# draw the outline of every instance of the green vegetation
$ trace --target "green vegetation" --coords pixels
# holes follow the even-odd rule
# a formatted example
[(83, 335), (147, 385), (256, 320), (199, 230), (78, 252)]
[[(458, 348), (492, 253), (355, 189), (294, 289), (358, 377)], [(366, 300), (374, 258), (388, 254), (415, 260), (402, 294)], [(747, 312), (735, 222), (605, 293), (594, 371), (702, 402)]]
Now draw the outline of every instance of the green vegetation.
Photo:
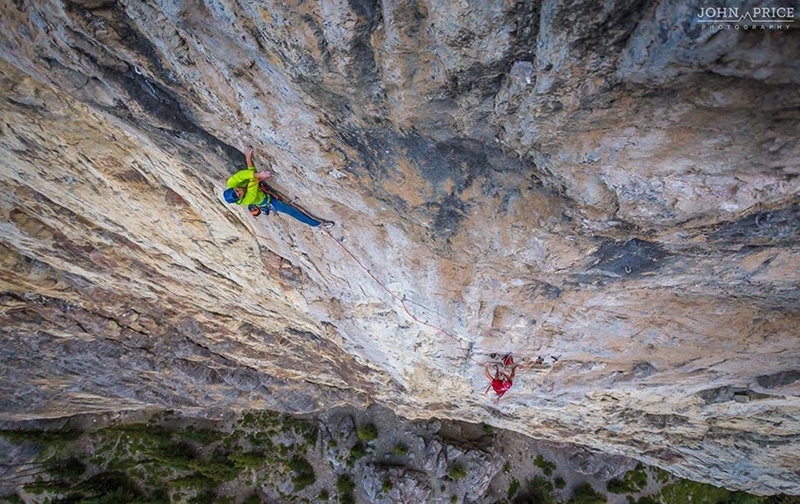
[(284, 418), (283, 425), (284, 429), (289, 429), (297, 435), (303, 438), (306, 442), (308, 446), (314, 446), (317, 441), (319, 429), (315, 423), (304, 420), (296, 419), (288, 416)]
[(404, 443), (399, 443), (394, 446), (393, 453), (397, 456), (406, 456), (408, 453), (408, 448)]
[(369, 442), (374, 440), (378, 438), (379, 433), (377, 428), (374, 424), (370, 423), (362, 426), (357, 429), (357, 435), (359, 440), (363, 442)]
[(557, 468), (556, 464), (552, 462), (547, 460), (540, 454), (538, 454), (533, 464), (542, 469), (544, 474), (548, 477), (552, 475), (554, 470)]
[(452, 495), (450, 499), (451, 504), (456, 504), (458, 502), (458, 498), (457, 495)]
[(553, 490), (553, 484), (542, 476), (535, 476), (526, 486), (523, 492), (519, 493), (516, 498), (515, 497), (511, 504), (529, 504), (533, 503), (540, 504), (557, 504), (557, 501), (552, 494)]
[(694, 504), (800, 504), (800, 497), (780, 495), (767, 497), (762, 497), (740, 492), (735, 492), (705, 484), (682, 479), (677, 479), (663, 488), (658, 493), (640, 498), (636, 504), (668, 504), (674, 502), (690, 502)]
[(295, 491), (299, 491), (313, 484), (316, 480), (315, 474), (312, 466), (304, 457), (296, 456), (289, 462), (289, 466), (293, 473), (292, 481), (293, 481)]
[(78, 479), (86, 470), (86, 465), (75, 457), (72, 457), (65, 460), (56, 460), (47, 464), (46, 467), (46, 472), (55, 478), (72, 481)]
[[(607, 498), (603, 494), (597, 493), (589, 483), (584, 483), (575, 489), (572, 496), (568, 502), (570, 504), (603, 504), (607, 502)], [(676, 502), (690, 502), (688, 501), (673, 501)]]
[[(187, 500), (187, 504), (215, 504), (215, 500), (216, 496), (213, 492), (209, 491), (204, 491), (192, 497)], [(112, 501), (115, 502), (129, 502), (128, 501), (121, 501)]]
[(355, 484), (352, 479), (349, 475), (340, 475), (337, 480), (337, 490), (341, 495), (341, 493), (352, 492), (355, 488)]
[(265, 462), (265, 457), (263, 453), (259, 452), (235, 452), (228, 455), (228, 459), (231, 460), (236, 467), (241, 470), (250, 469), (256, 469), (262, 466)]
[(510, 500), (512, 499), (514, 495), (516, 495), (519, 490), (520, 486), (520, 482), (515, 478), (512, 478), (509, 487), (507, 494), (507, 499)]
[(210, 429), (202, 428), (196, 428), (193, 426), (189, 426), (183, 430), (182, 435), (183, 438), (202, 445), (208, 445), (222, 438), (222, 433)]
[(495, 436), (495, 432), (494, 427), (488, 424), (482, 424), (482, 428), (484, 432), (485, 435), (490, 436)]
[(391, 491), (393, 488), (393, 484), (389, 476), (388, 475), (384, 475), (382, 481), (382, 489), (381, 489), (383, 493), (387, 493)]
[(625, 473), (621, 479), (613, 478), (607, 482), (607, 490), (612, 493), (621, 494), (627, 494), (639, 492), (647, 486), (648, 480), (648, 476), (646, 468), (640, 463), (634, 469)]
[[(229, 432), (192, 426), (181, 428), (189, 422), (176, 422), (170, 414), (154, 415), (149, 422), (114, 426), (86, 433), (68, 429), (51, 431), (13, 430), (0, 431), (1, 435), (13, 442), (29, 446), (35, 444), (40, 456), (24, 468), (34, 479), (22, 487), (33, 496), (33, 502), (60, 504), (115, 504), (119, 503), (158, 504), (183, 502), (197, 504), (234, 504), (237, 500), (224, 483), (239, 480), (233, 487), (241, 488), (241, 484), (276, 485), (291, 478), (296, 493), (306, 489), (309, 494), (286, 496), (292, 502), (322, 502), (331, 500), (341, 504), (354, 504), (355, 483), (350, 475), (339, 475), (334, 496), (331, 489), (320, 489), (318, 495), (311, 495), (318, 476), (306, 455), (318, 442), (318, 429), (315, 423), (269, 412), (248, 412), (235, 421)], [(679, 479), (660, 469), (641, 465), (608, 483), (608, 492), (627, 495), (629, 504), (670, 504), (680, 502), (695, 504), (800, 504), (800, 498), (789, 496), (760, 497)], [(512, 477), (504, 504), (558, 504), (553, 488), (566, 489), (566, 482), (562, 476), (553, 477), (557, 465), (540, 455), (533, 462), (543, 473), (523, 483)], [(374, 450), (369, 444), (380, 435), (374, 424), (367, 424), (357, 430), (358, 441), (348, 454), (347, 465), (351, 466)], [(601, 504), (607, 499), (585, 483), (576, 489), (566, 504)], [(447, 469), (448, 480), (459, 481), (468, 475), (467, 467), (456, 461)], [(656, 482), (663, 487), (657, 493), (635, 499), (650, 482)], [(398, 442), (391, 451), (397, 456), (407, 457), (410, 447)], [(380, 481), (383, 494), (394, 491), (392, 480), (387, 476)], [(19, 504), (23, 499), (12, 494), (0, 497), (0, 503)], [(459, 497), (447, 491), (446, 480), (439, 482), (442, 493), (457, 502)], [(243, 504), (260, 503), (258, 495), (252, 493)], [(514, 465), (506, 461), (502, 468), (503, 474), (511, 474)], [(491, 427), (486, 425), (483, 430), (488, 434)], [(337, 441), (329, 440), (329, 446), (335, 446)]]
[(667, 471), (657, 467), (651, 467), (650, 470), (654, 475), (656, 480), (661, 484), (667, 483), (673, 478), (671, 474)]
[(355, 446), (351, 450), (347, 460), (347, 467), (353, 467), (356, 461), (362, 458), (368, 454), (368, 452), (366, 448), (361, 442), (357, 442)]
[(447, 474), (449, 478), (453, 481), (457, 481), (463, 478), (467, 475), (467, 471), (461, 463), (457, 462), (450, 466)]
[(664, 487), (658, 494), (665, 502), (686, 502), (715, 504), (727, 501), (730, 494), (729, 490), (687, 480), (679, 480)]
[(356, 486), (352, 479), (349, 475), (340, 475), (337, 480), (337, 488), (340, 504), (353, 504), (355, 501), (353, 491)]
[[(234, 497), (219, 493), (222, 484), (240, 478), (255, 478), (267, 483), (274, 474), (284, 475), (289, 474), (297, 491), (312, 485), (316, 479), (313, 468), (303, 456), (310, 446), (315, 445), (318, 434), (316, 424), (271, 412), (247, 412), (239, 418), (232, 432), (190, 426), (185, 428), (177, 427), (168, 414), (154, 415), (149, 422), (111, 426), (94, 432), (82, 433), (72, 430), (48, 431), (18, 430), (0, 432), (4, 436), (17, 443), (34, 443), (39, 446), (40, 455), (36, 463), (40, 470), (37, 480), (24, 485), (24, 489), (48, 502), (97, 504), (131, 502), (146, 503), (184, 502), (197, 504), (212, 503), (224, 504), (234, 502)], [(276, 448), (271, 438), (278, 435), (289, 440)], [(15, 498), (8, 496), (3, 501), (16, 502)], [(258, 496), (251, 496), (251, 502), (259, 502)]]

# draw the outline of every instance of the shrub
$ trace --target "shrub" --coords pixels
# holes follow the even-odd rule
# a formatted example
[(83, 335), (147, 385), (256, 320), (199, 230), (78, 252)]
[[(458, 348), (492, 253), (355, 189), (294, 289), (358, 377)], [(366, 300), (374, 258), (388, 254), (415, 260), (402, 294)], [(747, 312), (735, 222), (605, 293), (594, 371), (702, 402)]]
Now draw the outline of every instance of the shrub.
[(256, 469), (263, 465), (265, 461), (265, 457), (263, 453), (257, 452), (236, 452), (228, 455), (228, 459), (233, 462), (234, 466), (240, 469)]
[(340, 475), (337, 480), (337, 491), (340, 493), (352, 492), (356, 486), (352, 479), (349, 475)]
[(557, 489), (562, 489), (566, 487), (566, 482), (563, 477), (559, 476), (555, 478), (554, 482)]
[[(187, 504), (215, 504), (215, 500), (216, 496), (213, 492), (209, 491), (205, 491), (187, 500)], [(115, 501), (118, 502), (129, 502), (127, 501)]]
[(218, 483), (231, 481), (239, 475), (240, 469), (235, 466), (233, 462), (223, 457), (219, 457), (214, 460), (208, 461), (199, 461), (190, 463), (189, 468), (194, 470), (213, 481)]
[(623, 494), (632, 493), (634, 490), (625, 481), (615, 478), (613, 478), (607, 482), (607, 491), (611, 493), (619, 494)]
[(186, 439), (202, 445), (208, 445), (222, 438), (221, 433), (210, 429), (200, 428), (196, 428), (193, 426), (188, 426), (182, 431), (181, 435)]
[(607, 498), (603, 495), (596, 492), (590, 483), (584, 483), (575, 489), (572, 496), (568, 502), (570, 504), (603, 504), (607, 502)]
[(347, 465), (349, 467), (353, 467), (356, 461), (361, 458), (367, 455), (368, 453), (366, 449), (362, 443), (358, 442), (351, 450), (348, 458)]
[(457, 462), (451, 466), (448, 471), (448, 476), (452, 481), (457, 481), (463, 478), (467, 475), (467, 471), (461, 463)]
[(186, 442), (173, 442), (168, 440), (146, 449), (145, 452), (164, 466), (180, 471), (189, 470), (195, 461), (195, 455), (194, 448)]
[(511, 464), (508, 460), (504, 465), (502, 469), (503, 474), (509, 474), (511, 471)]
[(800, 504), (800, 496), (795, 495), (795, 496), (783, 494), (766, 497), (763, 504)]
[(533, 503), (540, 504), (556, 504), (556, 501), (552, 494), (553, 486), (551, 482), (541, 476), (535, 476), (528, 484), (524, 492), (519, 494), (512, 502), (515, 504), (529, 504)]
[(319, 430), (316, 424), (306, 421), (292, 419), (291, 425), (294, 432), (304, 438), (308, 444), (312, 446), (316, 444), (318, 437), (318, 432)]
[(316, 480), (314, 471), (312, 465), (304, 458), (296, 455), (289, 463), (289, 467), (294, 473), (292, 478), (295, 491), (300, 491), (313, 484)]
[(397, 443), (393, 449), (393, 453), (398, 456), (406, 456), (408, 453), (408, 448), (405, 444), (401, 443)]
[(86, 465), (77, 458), (72, 457), (68, 459), (48, 463), (47, 469), (47, 473), (56, 478), (64, 479), (72, 481), (78, 479), (86, 470)]
[(393, 489), (393, 484), (391, 480), (388, 475), (385, 475), (382, 480), (382, 487), (381, 489), (383, 493), (387, 493)]
[(321, 501), (325, 501), (329, 500), (330, 496), (328, 490), (325, 489), (321, 490), (317, 498)]
[(357, 433), (358, 439), (364, 442), (369, 442), (374, 440), (378, 438), (379, 433), (377, 428), (374, 424), (370, 423), (362, 426), (357, 429)]
[(203, 489), (213, 484), (212, 480), (199, 473), (194, 473), (192, 474), (171, 480), (167, 483), (170, 488), (175, 489)]
[(164, 503), (169, 501), (169, 494), (166, 488), (160, 487), (152, 491), (149, 496), (149, 502), (156, 503)]
[(353, 491), (355, 488), (355, 484), (350, 476), (346, 475), (340, 475), (337, 480), (337, 488), (339, 495), (340, 504), (354, 504), (355, 500), (353, 495)]
[(617, 493), (634, 493), (642, 490), (647, 486), (648, 480), (648, 475), (644, 465), (639, 462), (635, 468), (625, 473), (621, 479), (613, 479), (608, 482), (608, 488), (610, 492)]
[(495, 432), (494, 427), (488, 424), (482, 424), (482, 428), (484, 432), (485, 435), (490, 436), (494, 436)]
[(557, 468), (556, 464), (547, 460), (540, 454), (538, 454), (533, 464), (542, 469), (544, 474), (548, 477), (552, 475), (554, 470)]
[(78, 502), (81, 504), (115, 504), (133, 502), (139, 502), (137, 493), (129, 489), (123, 488), (119, 488), (111, 491), (105, 494), (88, 498), (80, 494), (68, 496), (69, 497), (57, 502), (62, 503), (67, 503)]
[(514, 495), (518, 492), (520, 487), (520, 483), (516, 478), (512, 478), (507, 494), (507, 499), (510, 500), (514, 497)]
[(261, 501), (257, 494), (253, 493), (242, 503), (245, 504), (261, 504)]
[(701, 483), (683, 479), (677, 479), (677, 480), (665, 486), (656, 494), (649, 497), (656, 502), (690, 502), (708, 504), (728, 504), (739, 503), (741, 498), (750, 497), (743, 502), (761, 502), (758, 500), (754, 501), (749, 498), (760, 499), (755, 496), (747, 496), (747, 494), (731, 492), (725, 489)]
[(59, 481), (44, 481), (37, 477), (37, 481), (24, 484), (22, 488), (27, 492), (35, 495), (39, 495), (45, 493), (53, 493), (59, 495), (66, 493), (70, 490), (70, 485), (67, 483)]
[[(657, 481), (663, 484), (669, 482), (672, 478), (672, 474), (667, 471), (657, 467), (651, 467)], [(637, 470), (639, 467), (637, 465)]]

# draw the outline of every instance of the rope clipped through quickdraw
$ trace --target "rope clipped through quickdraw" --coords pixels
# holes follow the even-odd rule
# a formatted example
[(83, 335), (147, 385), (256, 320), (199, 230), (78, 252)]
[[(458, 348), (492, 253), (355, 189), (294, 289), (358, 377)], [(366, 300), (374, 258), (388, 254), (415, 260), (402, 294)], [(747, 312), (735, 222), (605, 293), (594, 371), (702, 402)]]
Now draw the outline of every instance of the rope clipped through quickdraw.
[[(405, 298), (400, 296), (389, 289), (367, 266), (350, 250), (326, 228), (321, 229), (336, 242), (347, 254), (351, 256), (362, 269), (385, 291), (394, 299), (399, 301), (404, 310), (411, 319), (420, 324), (436, 330), (447, 336), (457, 343), (461, 344), (461, 340), (441, 327), (421, 319), (412, 313), (406, 304)], [(277, 191), (272, 188), (262, 180), (259, 184), (262, 191), (263, 191), (271, 197), (278, 199), (279, 201), (286, 202), (286, 198)], [(297, 204), (293, 204), (294, 207), (309, 217), (315, 220), (321, 220), (312, 215), (306, 210)], [(409, 302), (430, 310), (419, 303), (409, 301)], [(469, 355), (465, 356), (470, 359)]]

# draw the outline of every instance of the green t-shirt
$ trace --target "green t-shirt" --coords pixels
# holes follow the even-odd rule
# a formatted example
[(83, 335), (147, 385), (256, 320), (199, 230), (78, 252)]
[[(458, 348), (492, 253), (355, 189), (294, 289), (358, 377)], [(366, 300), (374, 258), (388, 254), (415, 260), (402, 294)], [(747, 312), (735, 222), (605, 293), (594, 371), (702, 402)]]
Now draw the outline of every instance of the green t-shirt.
[(267, 196), (259, 187), (259, 180), (254, 177), (255, 167), (248, 167), (247, 169), (238, 171), (227, 180), (227, 187), (232, 188), (241, 187), (246, 188), (246, 192), (243, 198), (236, 202), (239, 205), (262, 204)]

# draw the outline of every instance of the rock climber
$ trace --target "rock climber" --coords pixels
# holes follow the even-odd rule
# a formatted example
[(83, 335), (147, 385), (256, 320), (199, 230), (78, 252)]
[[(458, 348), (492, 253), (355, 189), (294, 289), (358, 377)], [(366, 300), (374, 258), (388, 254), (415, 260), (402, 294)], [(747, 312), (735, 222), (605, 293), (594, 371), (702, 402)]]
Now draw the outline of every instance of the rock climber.
[[(492, 388), (497, 395), (495, 402), (499, 402), (502, 397), (512, 386), (517, 366), (514, 362), (513, 358), (510, 353), (502, 357), (500, 363), (487, 363), (484, 368), (485, 374), (491, 383), (484, 393), (485, 395)], [(489, 371), (493, 367), (494, 373)], [(497, 354), (492, 354), (493, 358)]]
[(245, 149), (246, 169), (238, 171), (227, 180), (227, 188), (222, 194), (227, 203), (247, 206), (252, 216), (258, 216), (263, 210), (268, 216), (271, 210), (277, 212), (286, 214), (300, 221), (313, 227), (317, 227), (321, 224), (328, 229), (335, 224), (331, 221), (320, 220), (312, 217), (294, 205), (280, 200), (272, 195), (264, 192), (261, 183), (272, 177), (274, 173), (268, 170), (257, 172), (252, 159), (253, 150), (249, 147)]

